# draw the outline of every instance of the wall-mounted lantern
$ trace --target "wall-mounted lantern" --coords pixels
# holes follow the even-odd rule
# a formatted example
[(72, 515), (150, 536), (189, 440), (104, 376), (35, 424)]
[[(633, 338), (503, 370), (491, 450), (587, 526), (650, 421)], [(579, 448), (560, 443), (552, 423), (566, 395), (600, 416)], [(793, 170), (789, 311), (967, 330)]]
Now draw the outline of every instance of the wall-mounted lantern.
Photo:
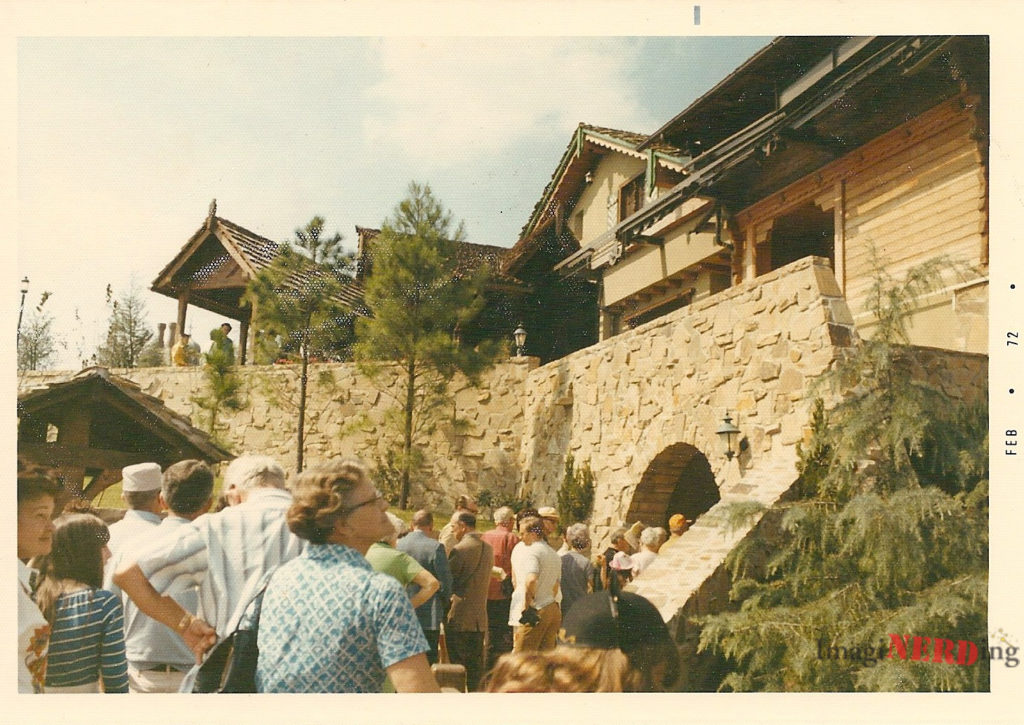
[(720, 439), (722, 444), (723, 452), (727, 459), (731, 460), (737, 453), (734, 447), (734, 442), (738, 437), (741, 431), (733, 424), (731, 417), (726, 410), (726, 414), (716, 432)]
[(522, 357), (525, 355), (525, 348), (527, 332), (521, 323), (520, 323), (513, 333), (514, 338), (517, 350), (516, 357)]

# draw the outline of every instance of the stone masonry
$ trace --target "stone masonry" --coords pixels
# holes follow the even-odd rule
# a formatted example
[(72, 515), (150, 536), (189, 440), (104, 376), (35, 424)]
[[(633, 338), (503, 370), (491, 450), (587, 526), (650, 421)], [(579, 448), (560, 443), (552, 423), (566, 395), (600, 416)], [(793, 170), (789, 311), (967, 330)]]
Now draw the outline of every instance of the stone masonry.
[[(821, 391), (814, 385), (844, 347), (857, 343), (853, 319), (826, 259), (808, 257), (539, 368), (533, 358), (514, 359), (495, 366), (478, 389), (457, 381), (453, 414), (468, 421), (465, 431), (443, 423), (430, 435), (426, 451), (430, 472), (426, 490), (414, 496), (413, 505), (450, 505), (456, 495), (485, 489), (530, 495), (537, 505), (554, 505), (567, 454), (589, 464), (595, 476), (596, 496), (591, 523), (595, 552), (630, 511), (663, 512), (661, 519), (644, 521), (645, 525), (666, 525), (674, 451), (683, 451), (678, 460), (701, 456), (709, 466), (720, 500), (703, 513), (678, 545), (661, 557), (630, 586), (655, 603), (681, 643), (692, 638), (687, 632), (686, 618), (724, 607), (721, 566), (727, 554), (757, 523), (730, 530), (721, 513), (725, 504), (750, 499), (770, 507), (796, 480), (796, 444), (807, 435), (810, 407)], [(312, 367), (307, 435), (307, 464), (339, 456), (357, 456), (372, 464), (384, 452), (383, 419), (392, 404), (389, 394), (370, 385), (350, 363)], [(294, 461), (294, 394), (298, 378), (292, 366), (241, 367), (249, 405), (225, 418), (224, 440), (234, 452), (259, 451), (275, 456), (288, 468)], [(915, 347), (921, 375), (956, 399), (979, 400), (988, 394), (986, 356)], [(199, 368), (155, 368), (118, 372), (202, 426), (201, 413), (190, 398), (204, 386)], [(721, 451), (715, 432), (727, 410), (742, 433), (741, 452), (730, 460)], [(66, 377), (67, 373), (28, 373), (19, 378), (20, 391)]]

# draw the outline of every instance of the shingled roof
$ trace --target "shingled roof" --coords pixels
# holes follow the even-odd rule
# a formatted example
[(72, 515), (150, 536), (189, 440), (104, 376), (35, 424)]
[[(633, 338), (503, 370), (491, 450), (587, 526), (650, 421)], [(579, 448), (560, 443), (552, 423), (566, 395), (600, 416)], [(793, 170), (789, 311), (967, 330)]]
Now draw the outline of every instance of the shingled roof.
[[(521, 286), (521, 281), (503, 271), (503, 262), (511, 248), (467, 242), (459, 242), (456, 246), (456, 274), (469, 274), (484, 265), (490, 270), (492, 283), (516, 286)], [(372, 242), (380, 233), (379, 229), (356, 226), (356, 230), (361, 246), (361, 263), (372, 268)]]
[[(19, 454), (38, 463), (78, 474), (67, 474), (75, 479), (74, 486), (81, 485), (81, 471), (106, 472), (95, 477), (85, 492), (90, 498), (120, 478), (120, 468), (134, 463), (153, 461), (164, 467), (184, 459), (199, 459), (214, 463), (231, 459), (235, 456), (216, 442), (205, 432), (194, 427), (188, 418), (170, 409), (158, 398), (143, 392), (136, 383), (111, 373), (104, 367), (89, 367), (66, 379), (26, 391), (17, 400)], [(57, 428), (57, 439), (52, 441), (46, 432), (50, 426)]]
[[(238, 316), (241, 296), (249, 279), (272, 264), (281, 245), (226, 219), (211, 214), (206, 221), (189, 239), (170, 262), (161, 270), (150, 289), (176, 299), (187, 287), (191, 292), (188, 303), (223, 314)], [(362, 285), (350, 276), (335, 273), (310, 262), (308, 270), (290, 280), (297, 287), (328, 271), (343, 283), (336, 297), (338, 301), (352, 309), (357, 314), (366, 315)], [(203, 290), (202, 284), (216, 277), (221, 277), (229, 282), (208, 291)], [(220, 250), (212, 248), (210, 244), (219, 244)]]

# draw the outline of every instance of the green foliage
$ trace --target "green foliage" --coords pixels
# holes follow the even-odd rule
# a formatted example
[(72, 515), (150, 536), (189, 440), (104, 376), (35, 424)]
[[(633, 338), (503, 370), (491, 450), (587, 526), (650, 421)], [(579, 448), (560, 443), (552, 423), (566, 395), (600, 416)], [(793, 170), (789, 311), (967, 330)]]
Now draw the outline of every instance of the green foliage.
[(22, 326), (18, 337), (17, 360), (18, 370), (41, 370), (46, 369), (54, 362), (57, 351), (57, 345), (52, 328), (54, 317), (42, 308), (51, 295), (47, 292), (43, 292), (39, 304), (29, 311), (27, 318)]
[(251, 280), (244, 296), (253, 308), (253, 323), (257, 330), (255, 353), (259, 362), (297, 362), (296, 372), (299, 377), (299, 388), (296, 404), (297, 472), (303, 469), (308, 389), (308, 365), (311, 360), (340, 360), (349, 358), (353, 312), (340, 300), (352, 257), (342, 249), (340, 233), (329, 237), (324, 236), (324, 219), (316, 215), (304, 228), (296, 229), (296, 240), (290, 244), (283, 244), (271, 265), (257, 273)]
[(148, 310), (138, 288), (134, 283), (115, 300), (112, 287), (108, 284), (106, 290), (106, 301), (111, 310), (105, 341), (97, 350), (97, 361), (99, 365), (109, 367), (132, 368), (140, 366), (143, 351), (154, 335), (147, 318)]
[(357, 319), (355, 357), (361, 370), (402, 412), (397, 424), (389, 429), (397, 451), (392, 458), (401, 471), (399, 507), (406, 508), (412, 484), (412, 476), (426, 438), (442, 420), (457, 425), (450, 383), (459, 372), (473, 385), (478, 384), (480, 376), (493, 362), (499, 346), (486, 342), (474, 350), (460, 345), (455, 334), (460, 324), (468, 323), (481, 310), (487, 271), (483, 266), (467, 276), (457, 269), (457, 246), (465, 237), (462, 223), (455, 226), (450, 212), (435, 198), (429, 187), (412, 183), (407, 198), (397, 206), (372, 243), (372, 271), (366, 283), (365, 299), (373, 317)]
[(560, 522), (564, 528), (576, 522), (584, 522), (588, 520), (592, 511), (595, 493), (594, 476), (587, 461), (577, 471), (573, 455), (569, 453), (565, 460), (563, 482), (557, 493), (557, 506), (559, 513)]
[(988, 661), (970, 667), (889, 659), (832, 659), (820, 656), (821, 648), (886, 647), (889, 634), (918, 635), (987, 644), (988, 476), (986, 409), (960, 405), (916, 376), (905, 325), (917, 298), (938, 286), (943, 262), (934, 261), (913, 269), (900, 281), (879, 270), (871, 295), (873, 313), (878, 322), (874, 337), (858, 343), (825, 379), (836, 403), (829, 409), (819, 400), (812, 413), (810, 442), (800, 446), (799, 480), (788, 500), (768, 513), (775, 525), (761, 525), (727, 559), (737, 611), (702, 618), (700, 648), (727, 658), (730, 670), (721, 689), (740, 691), (986, 690), (988, 686)]
[(504, 506), (508, 506), (514, 511), (518, 512), (534, 506), (533, 499), (528, 497), (522, 498), (518, 497), (514, 492), (506, 491), (507, 492), (495, 491), (488, 489), (482, 489), (477, 493), (476, 500), (481, 509), (489, 509), (493, 511)]
[(244, 397), (243, 382), (234, 365), (234, 360), (227, 350), (219, 344), (220, 340), (215, 336), (224, 337), (223, 331), (216, 329), (211, 334), (215, 343), (204, 357), (205, 363), (203, 367), (205, 392), (192, 396), (192, 402), (205, 412), (205, 428), (215, 440), (221, 441), (220, 434), (224, 427), (218, 419), (223, 411), (240, 411), (246, 404)]

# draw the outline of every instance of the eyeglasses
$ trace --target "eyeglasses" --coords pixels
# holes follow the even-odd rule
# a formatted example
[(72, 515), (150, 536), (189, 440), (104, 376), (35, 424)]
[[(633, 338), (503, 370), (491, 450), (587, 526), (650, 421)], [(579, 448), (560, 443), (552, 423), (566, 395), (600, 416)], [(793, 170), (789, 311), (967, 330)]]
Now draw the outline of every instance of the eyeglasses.
[(353, 512), (358, 509), (371, 504), (374, 504), (384, 499), (384, 495), (375, 489), (373, 497), (355, 505), (343, 508), (340, 511), (341, 514), (346, 515)]

